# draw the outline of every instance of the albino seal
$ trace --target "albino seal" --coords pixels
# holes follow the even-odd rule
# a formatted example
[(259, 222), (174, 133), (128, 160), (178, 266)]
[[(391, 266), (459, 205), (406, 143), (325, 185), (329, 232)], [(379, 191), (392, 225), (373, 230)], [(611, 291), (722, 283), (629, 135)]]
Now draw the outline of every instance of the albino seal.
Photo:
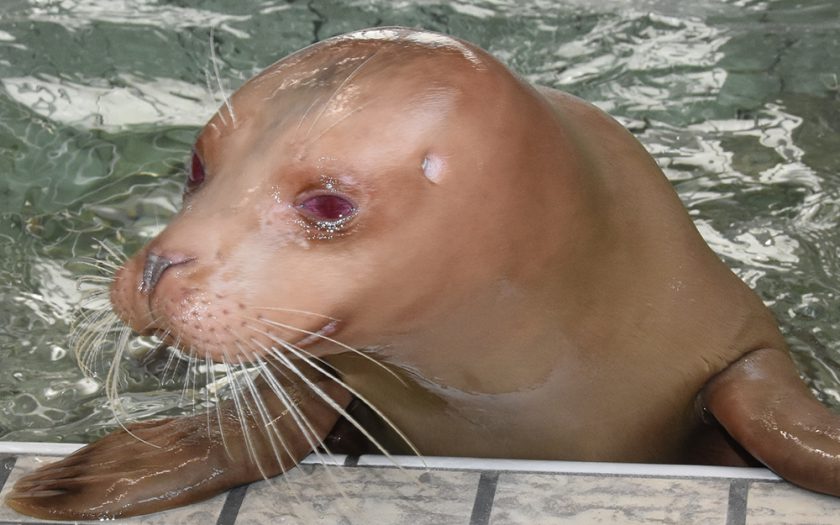
[[(100, 518), (152, 512), (206, 498), (231, 487), (285, 471), (325, 440), (340, 420), (367, 431), (367, 439), (395, 452), (413, 449), (425, 455), (649, 462), (702, 462), (740, 464), (757, 459), (795, 484), (840, 496), (840, 419), (817, 402), (799, 379), (771, 312), (705, 245), (666, 178), (643, 147), (613, 119), (576, 97), (526, 84), (487, 53), (466, 42), (430, 32), (381, 27), (319, 42), (274, 64), (239, 89), (202, 130), (195, 145), (181, 213), (116, 274), (111, 293), (115, 312), (137, 332), (156, 332), (196, 358), (262, 369), (258, 380), (243, 379), (234, 397), (209, 414), (140, 423), (111, 435), (18, 481), (7, 502), (21, 512), (44, 518)], [(383, 423), (356, 424), (353, 399), (363, 400)]]

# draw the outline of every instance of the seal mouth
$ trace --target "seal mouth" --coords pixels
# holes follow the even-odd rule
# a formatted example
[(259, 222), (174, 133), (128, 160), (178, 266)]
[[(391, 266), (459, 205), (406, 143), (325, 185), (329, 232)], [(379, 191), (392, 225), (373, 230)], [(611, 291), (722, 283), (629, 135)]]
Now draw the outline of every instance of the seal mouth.
[(298, 340), (297, 342), (291, 343), (294, 346), (300, 348), (306, 348), (318, 342), (331, 340), (331, 336), (337, 332), (339, 323), (337, 320), (331, 320), (321, 327), (318, 331), (312, 332)]
[[(204, 349), (199, 345), (186, 344), (183, 340), (177, 337), (170, 331), (163, 329), (156, 329), (150, 333), (135, 333), (141, 336), (151, 336), (159, 339), (160, 343), (151, 348), (139, 358), (142, 364), (153, 361), (167, 349), (172, 348), (183, 354), (198, 358), (202, 358), (209, 355), (214, 361), (223, 362), (228, 359), (216, 359), (218, 352), (212, 350)], [(297, 350), (307, 349), (317, 343), (324, 342), (344, 347), (346, 346), (330, 337), (338, 331), (339, 325), (339, 320), (330, 320), (318, 329), (313, 331), (302, 329), (296, 330), (304, 334), (298, 340), (286, 341), (275, 336), (269, 336), (272, 344), (267, 345), (278, 350), (282, 350), (287, 346)], [(241, 355), (237, 350), (231, 349), (232, 354)], [(253, 352), (262, 356), (263, 352)]]

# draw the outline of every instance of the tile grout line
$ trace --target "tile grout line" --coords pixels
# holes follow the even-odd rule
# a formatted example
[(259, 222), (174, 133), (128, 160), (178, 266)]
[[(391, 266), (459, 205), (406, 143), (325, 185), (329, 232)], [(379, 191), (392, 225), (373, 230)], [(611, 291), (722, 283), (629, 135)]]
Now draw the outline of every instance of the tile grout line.
[(499, 472), (485, 472), (480, 475), (473, 507), (470, 518), (469, 525), (488, 525), (495, 497), (499, 475)]
[(237, 519), (239, 511), (245, 497), (249, 485), (241, 485), (230, 490), (227, 495), (225, 501), (217, 519), (216, 525), (233, 525)]
[[(785, 483), (782, 479), (763, 468), (719, 467), (714, 466), (704, 467), (688, 465), (672, 465), (648, 464), (644, 467), (674, 467), (658, 472), (647, 472), (632, 470), (617, 471), (612, 469), (600, 470), (580, 470), (563, 468), (551, 469), (544, 469), (537, 466), (516, 466), (515, 463), (570, 463), (568, 462), (546, 462), (527, 460), (514, 460), (474, 458), (468, 458), (464, 461), (458, 461), (466, 458), (435, 457), (423, 458), (415, 456), (396, 456), (388, 459), (383, 456), (366, 454), (358, 457), (358, 466), (368, 467), (433, 470), (442, 471), (484, 472), (539, 474), (555, 474), (567, 476), (595, 476), (609, 478), (629, 478), (696, 480), (723, 480), (728, 481), (738, 479), (775, 483)], [(684, 467), (691, 469), (700, 468), (728, 471), (727, 473), (712, 473), (706, 472), (680, 473), (676, 470)], [(598, 465), (627, 465), (625, 464), (594, 463)], [(762, 476), (761, 472), (768, 472), (768, 476)], [(442, 464), (439, 460), (446, 460)], [(749, 471), (761, 471), (758, 473)]]
[(726, 519), (726, 525), (745, 525), (746, 521), (748, 495), (751, 483), (749, 480), (732, 480), (730, 484), (728, 501)]
[(10, 457), (3, 458), (0, 462), (0, 491), (4, 488), (10, 474), (14, 468), (15, 464), (16, 464), (17, 456), (8, 456)]

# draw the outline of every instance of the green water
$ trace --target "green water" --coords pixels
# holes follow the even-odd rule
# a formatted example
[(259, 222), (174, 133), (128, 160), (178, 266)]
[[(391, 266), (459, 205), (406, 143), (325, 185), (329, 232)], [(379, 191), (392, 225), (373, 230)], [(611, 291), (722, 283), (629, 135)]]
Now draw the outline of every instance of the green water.
[[(100, 382), (84, 379), (67, 345), (73, 309), (80, 296), (74, 281), (85, 269), (77, 258), (101, 255), (100, 239), (131, 252), (156, 233), (179, 205), (183, 162), (197, 130), (219, 104), (221, 91), (230, 92), (266, 64), (316, 40), (366, 26), (400, 24), (442, 31), (477, 42), (532, 81), (566, 90), (598, 104), (631, 128), (664, 168), (708, 242), (777, 314), (803, 372), (823, 400), (840, 409), (840, 227), (840, 4), (833, 0), (566, 1), (308, 1), (1, 0), (0, 7), (0, 413), (0, 440), (84, 441), (100, 435), (114, 424)], [(123, 404), (130, 418), (177, 412), (178, 388), (159, 384), (155, 370), (128, 360)], [(219, 83), (211, 65), (211, 54), (218, 58)]]

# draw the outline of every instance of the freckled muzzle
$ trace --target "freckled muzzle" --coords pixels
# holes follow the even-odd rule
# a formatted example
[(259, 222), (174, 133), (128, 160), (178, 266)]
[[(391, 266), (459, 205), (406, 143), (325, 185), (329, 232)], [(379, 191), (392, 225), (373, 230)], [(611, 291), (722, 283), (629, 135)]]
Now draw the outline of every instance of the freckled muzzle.
[[(155, 334), (163, 338), (166, 343), (200, 359), (208, 358), (216, 362), (246, 362), (275, 357), (278, 352), (291, 356), (305, 348), (318, 345), (335, 346), (328, 337), (337, 331), (338, 322), (334, 319), (294, 310), (257, 307), (236, 294), (231, 294), (217, 288), (218, 280), (204, 280), (207, 275), (198, 259), (194, 257), (164, 255), (150, 251), (136, 256), (117, 272), (111, 291), (111, 300), (115, 311), (123, 321), (135, 331), (142, 334)], [(170, 272), (179, 267), (185, 271)], [(340, 347), (327, 349), (337, 351)]]

